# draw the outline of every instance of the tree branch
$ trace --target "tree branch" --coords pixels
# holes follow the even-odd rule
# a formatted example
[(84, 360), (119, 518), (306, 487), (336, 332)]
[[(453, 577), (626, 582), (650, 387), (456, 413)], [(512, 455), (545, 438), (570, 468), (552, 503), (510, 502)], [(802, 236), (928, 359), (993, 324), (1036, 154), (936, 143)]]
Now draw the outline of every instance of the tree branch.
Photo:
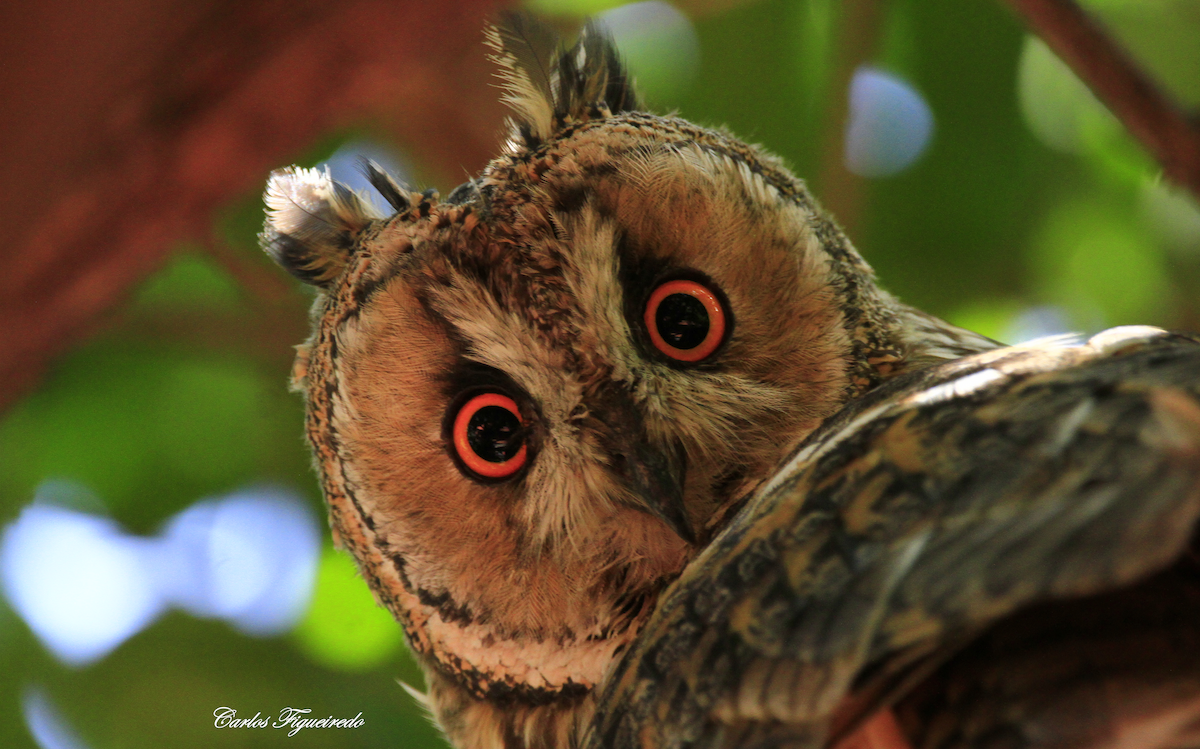
[(845, 163), (845, 137), (849, 116), (849, 90), (854, 74), (860, 65), (870, 62), (876, 53), (881, 36), (886, 7), (884, 0), (857, 0), (842, 5), (838, 23), (837, 44), (822, 138), (822, 159), (818, 182), (821, 202), (849, 236), (855, 238), (861, 227), (866, 185), (864, 178), (850, 172)]
[(497, 148), (502, 113), (480, 39), (484, 20), (502, 0), (447, 0), (441, 3), (387, 0), (201, 0), (170, 9), (155, 0), (127, 0), (119, 10), (83, 0), (48, 0), (6, 8), (0, 57), (21, 62), (0, 69), (6, 116), (0, 119), (0, 158), (7, 178), (0, 186), (0, 222), (5, 228), (0, 297), (0, 411), (34, 385), (53, 358), (103, 323), (129, 292), (186, 239), (202, 239), (210, 233), (214, 212), (229, 202), (260, 191), (270, 170), (288, 163), (329, 133), (369, 123), (422, 156), (423, 172), (453, 180), (482, 166)]
[(1190, 117), (1165, 95), (1122, 48), (1089, 16), (1072, 0), (1006, 0), (1061, 59), (1068, 64), (1096, 95), (1159, 162), (1168, 178), (1185, 187), (1200, 199), (1200, 121)]

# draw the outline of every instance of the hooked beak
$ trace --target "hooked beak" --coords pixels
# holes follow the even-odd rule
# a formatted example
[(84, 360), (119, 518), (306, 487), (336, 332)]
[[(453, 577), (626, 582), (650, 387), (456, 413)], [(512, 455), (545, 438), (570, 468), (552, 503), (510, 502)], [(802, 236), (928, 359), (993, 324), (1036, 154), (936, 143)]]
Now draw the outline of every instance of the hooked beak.
[(698, 541), (688, 519), (683, 499), (683, 489), (686, 461), (681, 445), (667, 446), (652, 445), (648, 439), (639, 413), (629, 395), (622, 391), (605, 399), (602, 412), (596, 416), (610, 428), (613, 441), (614, 468), (637, 501), (632, 506), (663, 521), (682, 539), (692, 545)]
[(662, 520), (682, 539), (691, 545), (697, 543), (697, 537), (689, 522), (683, 500), (683, 458), (681, 449), (678, 456), (671, 456), (661, 451), (655, 451), (645, 444), (634, 447), (633, 456), (627, 456), (625, 463), (628, 486), (642, 501), (637, 507)]

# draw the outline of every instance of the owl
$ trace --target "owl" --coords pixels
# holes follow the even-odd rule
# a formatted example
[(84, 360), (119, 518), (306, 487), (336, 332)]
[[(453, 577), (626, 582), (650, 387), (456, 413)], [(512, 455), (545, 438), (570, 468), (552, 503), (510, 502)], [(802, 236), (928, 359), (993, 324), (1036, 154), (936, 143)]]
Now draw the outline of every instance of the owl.
[[(1195, 401), (1200, 352), (1193, 338), (1145, 328), (1112, 331), (1082, 343), (1060, 339), (1010, 349), (906, 305), (887, 293), (838, 227), (780, 161), (727, 133), (644, 112), (610, 42), (595, 26), (551, 59), (554, 37), (527, 17), (511, 16), (487, 33), (513, 114), (503, 153), (448, 196), (408, 190), (370, 162), (363, 169), (392, 210), (388, 216), (322, 171), (289, 167), (271, 175), (263, 247), (283, 267), (317, 290), (311, 339), (301, 347), (292, 379), (307, 401), (307, 429), (337, 542), (351, 553), (379, 602), (395, 614), (428, 678), (422, 699), (454, 745), (463, 749), (580, 749), (584, 747), (943, 746), (1001, 741), (1038, 703), (1017, 700), (1065, 681), (1080, 687), (1085, 712), (1089, 677), (1106, 686), (1150, 628), (1084, 629), (1104, 645), (1129, 641), (1100, 666), (1080, 654), (1060, 674), (1038, 672), (1037, 647), (1075, 647), (1071, 627), (1099, 596), (1116, 596), (1131, 616), (1150, 615), (1128, 584), (1174, 574), (1194, 583), (1161, 604), (1181, 621), (1197, 612), (1196, 566), (1186, 552), (1196, 516), (1200, 410)], [(1155, 682), (1179, 726), (1200, 716), (1200, 680)], [(1165, 651), (1195, 678), (1197, 615)], [(995, 670), (1006, 648), (1025, 665)]]

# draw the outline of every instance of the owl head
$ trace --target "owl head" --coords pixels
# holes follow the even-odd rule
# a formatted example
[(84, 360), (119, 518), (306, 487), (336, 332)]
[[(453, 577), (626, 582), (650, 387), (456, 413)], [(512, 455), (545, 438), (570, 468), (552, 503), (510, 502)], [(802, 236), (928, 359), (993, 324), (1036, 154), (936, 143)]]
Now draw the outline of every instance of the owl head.
[(378, 598), (395, 613), (430, 672), (436, 710), (450, 733), (481, 710), (501, 715), (564, 714), (555, 707), (583, 703), (666, 585), (788, 451), (845, 401), (904, 369), (978, 350), (984, 340), (903, 306), (876, 286), (871, 270), (798, 181), (777, 160), (723, 132), (643, 112), (608, 38), (593, 27), (550, 61), (541, 50), (555, 42), (527, 18), (512, 17), (488, 33), (514, 114), (504, 150), (482, 173), (440, 200), (435, 192), (413, 193), (370, 164), (366, 173), (394, 211), (386, 216), (324, 172), (291, 167), (271, 176), (264, 247), (287, 270), (318, 289), (312, 339), (301, 349), (295, 380), (308, 402), (307, 427), (337, 536), (352, 551)]

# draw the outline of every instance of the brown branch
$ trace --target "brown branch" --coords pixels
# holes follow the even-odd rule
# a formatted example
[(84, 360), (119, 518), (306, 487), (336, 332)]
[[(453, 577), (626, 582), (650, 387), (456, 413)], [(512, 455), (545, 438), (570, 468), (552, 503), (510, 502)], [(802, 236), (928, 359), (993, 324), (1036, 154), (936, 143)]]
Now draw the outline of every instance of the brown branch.
[(882, 30), (887, 0), (856, 0), (842, 4), (839, 20), (838, 41), (828, 95), (829, 109), (825, 116), (822, 137), (822, 158), (818, 182), (822, 203), (853, 241), (859, 231), (864, 207), (866, 180), (850, 172), (845, 163), (845, 136), (849, 115), (849, 89), (855, 71), (863, 64), (871, 61), (877, 50)]
[(1064, 60), (1158, 161), (1170, 179), (1189, 189), (1200, 199), (1200, 122), (1187, 116), (1141, 69), (1123, 49), (1089, 16), (1072, 0), (1006, 0), (1057, 55)]
[(0, 186), (0, 223), (6, 227), (0, 275), (0, 410), (32, 386), (55, 356), (102, 324), (133, 287), (185, 240), (207, 237), (216, 209), (259, 190), (270, 170), (288, 163), (329, 133), (368, 123), (420, 155), (425, 175), (458, 181), (463, 170), (477, 171), (496, 150), (502, 113), (480, 39), (483, 22), (501, 0), (201, 0), (169, 9), (157, 0), (128, 0), (117, 14), (107, 5), (78, 0), (47, 0), (35, 6), (16, 4), (5, 15), (6, 36), (0, 42), (0, 59), (20, 61), (0, 68), (5, 115), (0, 121), (0, 158), (7, 178)]

